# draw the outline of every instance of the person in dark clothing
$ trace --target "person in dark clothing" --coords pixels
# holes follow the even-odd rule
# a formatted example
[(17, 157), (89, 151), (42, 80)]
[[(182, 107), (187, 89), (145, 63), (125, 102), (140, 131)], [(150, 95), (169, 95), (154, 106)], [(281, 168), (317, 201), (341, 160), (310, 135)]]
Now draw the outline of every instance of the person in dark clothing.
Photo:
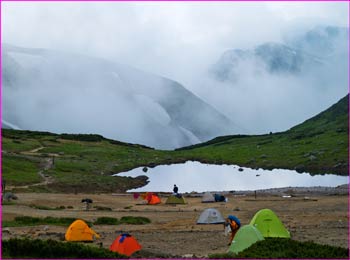
[(174, 194), (178, 194), (178, 188), (175, 183), (174, 186), (173, 190)]

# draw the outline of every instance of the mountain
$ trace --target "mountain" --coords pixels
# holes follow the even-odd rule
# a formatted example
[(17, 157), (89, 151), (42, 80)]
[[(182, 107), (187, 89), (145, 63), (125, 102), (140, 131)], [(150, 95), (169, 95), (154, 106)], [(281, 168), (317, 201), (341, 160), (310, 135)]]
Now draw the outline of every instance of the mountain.
[(347, 57), (348, 49), (347, 45), (348, 39), (348, 32), (347, 28), (331, 26), (318, 26), (303, 33), (291, 33), (285, 37), (284, 42), (278, 43), (269, 42), (258, 45), (254, 48), (245, 50), (239, 49), (232, 49), (225, 51), (215, 64), (210, 67), (209, 72), (212, 77), (219, 81), (237, 82), (244, 71), (251, 71), (251, 75), (256, 76), (263, 73), (275, 75), (290, 75), (294, 76), (307, 75), (314, 75), (316, 78), (318, 74), (324, 74), (324, 71), (329, 71), (336, 65), (342, 68), (347, 68), (347, 60), (343, 57)]
[(226, 51), (210, 69), (210, 72), (214, 78), (220, 81), (232, 81), (234, 82), (238, 80), (242, 70), (251, 70), (253, 74), (257, 75), (263, 72), (267, 72), (273, 74), (283, 74), (281, 75), (292, 74), (297, 75), (311, 67), (322, 65), (324, 62), (321, 58), (310, 55), (301, 50), (295, 49), (284, 44), (271, 42), (269, 43), (265, 43), (257, 46), (252, 50), (247, 50), (235, 49)]
[(63, 133), (98, 133), (107, 137), (128, 142), (139, 143), (163, 149), (174, 148), (204, 141), (219, 135), (237, 132), (238, 128), (225, 116), (196, 96), (177, 82), (124, 65), (102, 59), (45, 49), (39, 49), (25, 48), (4, 44), (2, 61), (3, 67), (3, 126), (21, 129), (49, 131)]

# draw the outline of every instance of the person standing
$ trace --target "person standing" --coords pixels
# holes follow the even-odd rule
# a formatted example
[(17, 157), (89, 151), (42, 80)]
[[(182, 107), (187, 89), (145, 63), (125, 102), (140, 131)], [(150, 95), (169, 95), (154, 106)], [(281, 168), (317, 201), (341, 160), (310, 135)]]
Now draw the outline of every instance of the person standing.
[(178, 188), (175, 183), (174, 186), (173, 191), (175, 195), (178, 194)]

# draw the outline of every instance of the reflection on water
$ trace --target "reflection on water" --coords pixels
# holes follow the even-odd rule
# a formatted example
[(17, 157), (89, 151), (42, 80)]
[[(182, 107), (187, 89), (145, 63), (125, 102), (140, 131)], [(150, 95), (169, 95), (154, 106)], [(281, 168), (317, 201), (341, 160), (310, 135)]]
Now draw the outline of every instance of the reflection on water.
[(177, 184), (180, 193), (189, 192), (220, 191), (243, 190), (253, 190), (284, 187), (300, 187), (323, 186), (333, 187), (348, 183), (348, 177), (328, 174), (312, 176), (307, 173), (300, 174), (293, 170), (275, 169), (270, 171), (261, 169), (257, 170), (242, 167), (243, 171), (238, 171), (239, 167), (231, 165), (210, 165), (189, 161), (183, 164), (161, 165), (154, 168), (148, 168), (148, 172), (143, 172), (143, 167), (136, 168), (127, 172), (116, 174), (119, 176), (125, 176), (136, 177), (142, 175), (146, 175), (150, 181), (146, 186), (128, 191), (138, 191), (171, 192), (174, 184)]

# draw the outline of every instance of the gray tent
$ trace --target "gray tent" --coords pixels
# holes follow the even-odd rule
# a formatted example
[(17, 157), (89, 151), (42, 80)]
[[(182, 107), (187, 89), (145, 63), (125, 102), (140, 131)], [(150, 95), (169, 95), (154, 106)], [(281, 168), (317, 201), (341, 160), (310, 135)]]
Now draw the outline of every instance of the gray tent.
[(208, 203), (215, 202), (215, 198), (210, 192), (206, 192), (206, 194), (205, 192), (202, 198), (202, 203)]
[(226, 221), (225, 220), (220, 212), (216, 209), (212, 208), (208, 208), (203, 211), (197, 221), (197, 224), (222, 224)]

